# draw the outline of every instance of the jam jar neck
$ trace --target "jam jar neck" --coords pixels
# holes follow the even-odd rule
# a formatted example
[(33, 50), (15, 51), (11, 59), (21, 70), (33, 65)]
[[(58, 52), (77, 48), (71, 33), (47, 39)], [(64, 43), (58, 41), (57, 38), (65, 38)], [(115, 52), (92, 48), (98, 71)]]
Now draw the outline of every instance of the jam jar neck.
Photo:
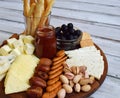
[(42, 26), (44, 27), (39, 27), (36, 32), (37, 36), (44, 37), (55, 37), (55, 30), (53, 26)]

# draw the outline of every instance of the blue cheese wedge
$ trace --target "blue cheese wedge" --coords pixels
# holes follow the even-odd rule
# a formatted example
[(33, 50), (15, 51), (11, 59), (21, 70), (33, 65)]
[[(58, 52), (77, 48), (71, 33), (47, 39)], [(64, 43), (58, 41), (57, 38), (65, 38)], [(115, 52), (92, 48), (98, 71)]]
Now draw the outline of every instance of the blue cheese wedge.
[(66, 62), (69, 66), (74, 66), (72, 65), (80, 66), (85, 65), (87, 68), (88, 75), (89, 74), (93, 76), (97, 79), (99, 80), (100, 79), (102, 74), (103, 74), (104, 67), (104, 63), (103, 58), (100, 53), (101, 52), (94, 47), (96, 46), (91, 46), (89, 47), (81, 48), (74, 50), (66, 51), (66, 53), (70, 58), (71, 59), (67, 59)]

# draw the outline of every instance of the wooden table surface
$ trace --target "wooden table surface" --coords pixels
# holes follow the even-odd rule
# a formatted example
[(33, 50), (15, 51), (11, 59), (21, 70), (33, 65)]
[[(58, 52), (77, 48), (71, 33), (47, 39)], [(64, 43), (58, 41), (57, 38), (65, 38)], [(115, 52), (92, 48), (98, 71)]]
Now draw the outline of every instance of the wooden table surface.
[[(83, 31), (88, 32), (91, 34), (94, 41), (104, 52), (106, 54), (109, 66), (108, 67), (108, 73), (106, 78), (104, 82), (100, 88), (93, 94), (88, 98), (120, 98), (120, 0), (93, 0), (56, 0), (55, 4), (52, 10), (51, 23), (52, 25), (57, 26), (62, 25), (60, 24), (72, 22), (76, 27), (78, 27)], [(16, 33), (20, 34), (24, 29), (25, 28), (24, 23), (23, 11), (22, 0), (0, 0), (0, 43), (14, 33)]]

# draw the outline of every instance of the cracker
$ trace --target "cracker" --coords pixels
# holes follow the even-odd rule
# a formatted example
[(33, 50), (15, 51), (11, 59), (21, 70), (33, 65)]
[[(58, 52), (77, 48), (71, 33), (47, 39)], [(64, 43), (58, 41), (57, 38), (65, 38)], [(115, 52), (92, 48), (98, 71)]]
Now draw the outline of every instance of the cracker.
[(86, 40), (84, 40), (80, 41), (80, 46), (83, 47), (94, 46), (94, 44), (92, 40), (90, 39)]
[(61, 75), (63, 71), (62, 69), (56, 72), (56, 73), (49, 76), (49, 79), (52, 79), (56, 77)]
[(59, 76), (56, 77), (50, 80), (48, 80), (47, 85), (52, 85), (53, 84), (59, 80)]
[(55, 74), (56, 72), (64, 68), (62, 67), (64, 66), (61, 66), (55, 69), (56, 70), (51, 70), (49, 73), (49, 75)]

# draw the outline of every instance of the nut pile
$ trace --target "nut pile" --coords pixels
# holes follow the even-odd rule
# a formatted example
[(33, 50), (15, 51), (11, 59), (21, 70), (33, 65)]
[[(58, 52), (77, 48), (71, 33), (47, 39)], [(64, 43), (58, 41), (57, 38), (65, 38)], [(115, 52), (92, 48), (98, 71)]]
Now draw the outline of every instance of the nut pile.
[(68, 94), (73, 92), (74, 90), (77, 94), (78, 93), (82, 91), (83, 92), (87, 92), (91, 90), (91, 84), (93, 84), (95, 80), (96, 79), (92, 76), (91, 76), (86, 72), (87, 68), (86, 66), (72, 66), (70, 69), (67, 64), (64, 64), (64, 68), (63, 70), (64, 72), (61, 76), (60, 74), (60, 79), (63, 84), (63, 88), (59, 90), (58, 95), (57, 93), (58, 97), (59, 98), (65, 98), (67, 92)]

